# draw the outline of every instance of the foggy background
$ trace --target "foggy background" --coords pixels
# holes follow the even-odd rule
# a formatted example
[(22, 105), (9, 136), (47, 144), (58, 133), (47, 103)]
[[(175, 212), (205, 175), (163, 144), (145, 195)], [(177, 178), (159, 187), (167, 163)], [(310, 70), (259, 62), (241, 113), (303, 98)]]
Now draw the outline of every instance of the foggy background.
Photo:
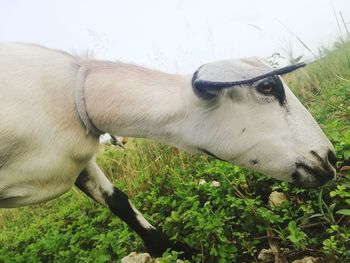
[(0, 0), (0, 41), (16, 41), (36, 43), (53, 48), (58, 48), (70, 52), (83, 53), (87, 51), (94, 54), (98, 58), (129, 62), (174, 73), (191, 73), (200, 65), (206, 62), (222, 59), (256, 56), (268, 57), (277, 52), (283, 58), (278, 60), (280, 64), (288, 63), (291, 57), (303, 56), (303, 61), (318, 57), (320, 49), (332, 47), (334, 41), (347, 38), (346, 25), (350, 28), (350, 0), (296, 0), (292, 1), (270, 0), (247, 0), (243, 1), (223, 0), (149, 0), (145, 1), (129, 0), (63, 0), (59, 1), (49, 0)]

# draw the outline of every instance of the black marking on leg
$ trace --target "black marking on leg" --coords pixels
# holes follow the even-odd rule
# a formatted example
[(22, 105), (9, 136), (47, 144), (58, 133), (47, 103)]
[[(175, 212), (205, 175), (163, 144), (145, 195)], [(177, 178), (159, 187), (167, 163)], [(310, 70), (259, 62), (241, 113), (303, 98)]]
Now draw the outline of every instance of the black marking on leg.
[(90, 181), (89, 174), (86, 170), (83, 170), (79, 175), (75, 182), (75, 186), (76, 186), (83, 192), (88, 196), (93, 199), (95, 198), (91, 195), (89, 188), (88, 190), (87, 186), (87, 182), (89, 182)]
[(164, 252), (168, 249), (179, 252), (183, 252), (182, 253), (179, 257), (185, 259), (191, 259), (192, 256), (199, 252), (199, 251), (191, 247), (184, 243), (169, 240), (169, 238), (161, 232), (155, 229), (153, 229), (149, 231), (149, 239), (147, 243), (145, 240), (145, 243), (147, 250), (152, 256), (157, 257), (161, 257)]
[(189, 257), (193, 254), (193, 249), (184, 244), (174, 242), (170, 241), (168, 237), (158, 230), (154, 228), (146, 228), (141, 224), (137, 218), (137, 215), (130, 204), (128, 196), (123, 192), (115, 187), (112, 194), (104, 193), (103, 196), (106, 203), (112, 212), (118, 216), (122, 220), (126, 223), (141, 237), (144, 242), (147, 249), (152, 256), (160, 257), (168, 248), (178, 251), (183, 251), (183, 256)]

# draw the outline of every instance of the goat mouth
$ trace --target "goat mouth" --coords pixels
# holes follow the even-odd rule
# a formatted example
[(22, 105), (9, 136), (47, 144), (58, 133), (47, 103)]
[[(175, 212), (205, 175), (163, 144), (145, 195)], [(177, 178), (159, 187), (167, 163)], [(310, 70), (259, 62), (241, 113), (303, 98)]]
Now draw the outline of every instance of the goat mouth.
[(292, 173), (293, 184), (303, 188), (315, 188), (324, 185), (333, 179), (334, 179), (335, 175), (335, 171), (332, 167), (332, 169), (325, 169), (318, 167), (312, 167), (307, 165), (303, 163), (296, 163), (296, 170)]
[(216, 159), (227, 162), (227, 161), (217, 156), (209, 151), (202, 148), (198, 148), (199, 151), (214, 158), (215, 159)]

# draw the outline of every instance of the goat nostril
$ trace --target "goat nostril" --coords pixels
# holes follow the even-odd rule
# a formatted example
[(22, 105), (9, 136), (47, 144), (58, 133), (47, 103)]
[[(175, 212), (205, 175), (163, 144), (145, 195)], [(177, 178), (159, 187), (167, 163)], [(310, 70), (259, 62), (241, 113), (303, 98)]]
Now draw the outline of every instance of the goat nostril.
[(334, 152), (330, 150), (329, 149), (327, 156), (329, 162), (334, 168), (336, 167), (337, 159), (337, 158)]
[(312, 150), (312, 151), (309, 152), (324, 165), (326, 165), (323, 167), (326, 169), (325, 167), (329, 167), (329, 164), (334, 168), (336, 169), (337, 158), (333, 150), (328, 150), (327, 154), (326, 159), (323, 159), (317, 152)]

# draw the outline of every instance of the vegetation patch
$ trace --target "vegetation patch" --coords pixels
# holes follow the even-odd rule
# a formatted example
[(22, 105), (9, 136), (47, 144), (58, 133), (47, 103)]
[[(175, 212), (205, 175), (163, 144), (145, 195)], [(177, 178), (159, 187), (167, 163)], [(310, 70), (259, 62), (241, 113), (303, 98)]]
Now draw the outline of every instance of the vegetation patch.
[[(287, 82), (320, 124), (324, 131), (335, 146), (338, 159), (338, 177), (335, 183), (321, 189), (305, 190), (220, 161), (203, 156), (192, 156), (169, 147), (144, 140), (130, 140), (127, 151), (107, 146), (102, 148), (97, 162), (116, 186), (129, 194), (135, 204), (147, 219), (173, 239), (185, 242), (200, 252), (189, 262), (262, 262), (258, 255), (264, 249), (277, 249), (278, 257), (291, 261), (306, 256), (318, 257), (325, 262), (350, 262), (350, 78), (350, 44), (341, 44), (319, 61), (287, 77)], [(0, 262), (118, 262), (131, 251), (143, 251), (141, 239), (115, 216), (74, 189), (56, 200), (36, 206), (0, 211)], [(269, 204), (269, 197), (272, 192), (283, 194), (284, 200), (276, 205)], [(176, 262), (179, 253), (168, 251), (164, 255), (160, 262)]]

